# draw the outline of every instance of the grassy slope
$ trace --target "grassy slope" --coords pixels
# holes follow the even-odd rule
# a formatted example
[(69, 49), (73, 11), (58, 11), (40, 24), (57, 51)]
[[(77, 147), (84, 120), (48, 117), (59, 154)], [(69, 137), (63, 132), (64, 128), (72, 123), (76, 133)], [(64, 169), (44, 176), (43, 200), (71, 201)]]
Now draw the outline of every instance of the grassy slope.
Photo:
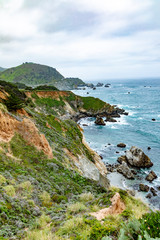
[[(87, 240), (101, 240), (103, 236), (110, 235), (117, 236), (122, 222), (127, 221), (135, 215), (138, 219), (148, 209), (140, 201), (136, 200), (123, 191), (116, 189), (105, 190), (99, 186), (94, 181), (88, 180), (81, 176), (74, 170), (70, 170), (72, 164), (64, 153), (62, 148), (66, 148), (75, 155), (82, 152), (92, 159), (92, 157), (88, 151), (82, 144), (82, 135), (76, 123), (72, 121), (63, 121), (51, 114), (51, 105), (56, 104), (56, 108), (63, 107), (64, 99), (60, 99), (58, 105), (55, 101), (40, 99), (47, 102), (39, 102), (39, 108), (44, 110), (40, 112), (35, 111), (35, 105), (30, 101), (26, 101), (26, 109), (38, 127), (40, 131), (45, 134), (52, 147), (54, 158), (49, 160), (43, 153), (38, 151), (35, 147), (28, 145), (20, 136), (16, 134), (9, 143), (0, 143), (0, 191), (1, 195), (0, 202), (0, 239), (8, 239), (43, 240), (60, 240), (64, 239)], [(98, 210), (110, 205), (110, 198), (118, 190), (126, 205), (126, 211), (117, 217), (110, 216), (105, 219), (103, 225), (89, 215), (89, 212)], [(77, 97), (71, 93), (65, 97), (70, 103), (74, 102)], [(40, 101), (34, 92), (36, 101)], [(46, 127), (47, 122), (51, 128)]]
[(8, 69), (1, 73), (0, 74), (0, 79), (11, 82), (18, 82), (23, 83), (27, 85), (42, 85), (46, 84), (62, 86), (67, 86), (67, 85), (71, 88), (75, 85), (82, 84), (83, 82), (82, 80), (74, 79), (66, 79), (54, 68), (48, 66), (32, 63), (25, 63), (21, 65), (13, 68)]

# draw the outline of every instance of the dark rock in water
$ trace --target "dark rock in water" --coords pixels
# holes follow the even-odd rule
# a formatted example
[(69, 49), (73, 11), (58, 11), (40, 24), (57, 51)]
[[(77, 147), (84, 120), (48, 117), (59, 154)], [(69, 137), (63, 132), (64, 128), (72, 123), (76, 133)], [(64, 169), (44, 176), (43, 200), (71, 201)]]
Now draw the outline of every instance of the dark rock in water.
[(86, 83), (86, 86), (92, 88), (94, 87), (94, 84), (90, 83)]
[(93, 87), (93, 90), (96, 90), (96, 87)]
[(86, 93), (89, 94), (89, 92)]
[(134, 169), (132, 169), (131, 172), (135, 175), (137, 175), (137, 171)]
[(131, 170), (128, 166), (126, 162), (122, 162), (122, 164), (118, 166), (117, 171), (122, 174), (124, 174), (122, 175), (128, 179), (134, 179), (135, 178), (134, 175)]
[(156, 121), (155, 117), (154, 119), (153, 117), (152, 121)]
[(148, 168), (153, 166), (153, 164), (150, 159), (140, 148), (133, 146), (132, 145), (131, 149), (126, 151), (126, 158), (128, 163), (132, 166), (140, 168)]
[(150, 190), (152, 192), (153, 196), (157, 196), (157, 192), (152, 186)]
[(123, 143), (119, 143), (118, 145), (117, 143), (117, 147), (121, 148), (125, 148), (126, 146), (127, 145)]
[(160, 186), (157, 186), (157, 190), (160, 191)]
[(126, 162), (126, 156), (124, 155), (119, 157), (118, 157), (117, 161), (121, 164), (123, 163), (121, 162)]
[(89, 126), (87, 124), (83, 124), (83, 126)]
[(99, 155), (102, 160), (103, 158), (103, 156), (101, 155)]
[(130, 92), (127, 93), (130, 94)]
[(120, 114), (116, 113), (115, 114), (111, 114), (110, 117), (116, 118), (120, 118)]
[(103, 125), (104, 127), (105, 123), (104, 120), (100, 117), (98, 115), (95, 121), (95, 124), (99, 125)]
[(151, 150), (151, 147), (146, 148), (149, 150)]
[(155, 178), (156, 180), (157, 176), (154, 171), (150, 171), (150, 172), (146, 177), (145, 179), (150, 182), (152, 182)]
[(141, 183), (140, 185), (139, 183), (139, 190), (141, 191), (148, 192), (149, 190), (149, 186)]
[(152, 196), (152, 195), (153, 194), (149, 193), (146, 195), (147, 196), (145, 197), (150, 199)]
[(124, 112), (124, 114), (122, 114), (128, 116), (130, 114), (128, 112)]
[(107, 122), (116, 122), (118, 121), (109, 116), (107, 116), (105, 120)]
[(105, 84), (102, 83), (97, 83), (96, 87), (101, 87)]
[(117, 154), (120, 152), (116, 151)]
[(109, 85), (108, 84), (105, 84), (104, 88), (105, 87), (109, 88)]
[(86, 90), (86, 88), (83, 88), (83, 90)]
[(109, 142), (108, 145), (111, 145)]

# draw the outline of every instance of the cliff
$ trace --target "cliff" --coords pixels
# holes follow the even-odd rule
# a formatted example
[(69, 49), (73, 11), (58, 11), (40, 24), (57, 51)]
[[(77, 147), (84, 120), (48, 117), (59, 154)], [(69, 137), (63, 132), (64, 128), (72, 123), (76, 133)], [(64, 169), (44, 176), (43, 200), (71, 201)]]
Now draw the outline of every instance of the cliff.
[[(144, 204), (130, 196), (124, 191), (117, 189), (109, 189), (109, 182), (106, 176), (106, 168), (98, 154), (93, 151), (86, 143), (83, 135), (83, 131), (74, 120), (87, 116), (106, 115), (111, 114), (115, 111), (114, 107), (98, 99), (79, 97), (70, 92), (60, 91), (30, 91), (22, 92), (12, 84), (1, 82), (0, 87), (0, 194), (0, 239), (17, 239), (34, 240), (55, 239), (59, 240), (68, 239), (79, 239), (98, 240), (105, 236), (118, 236), (122, 220), (128, 221), (132, 215), (138, 218), (149, 209)], [(98, 212), (102, 209), (112, 206), (111, 203), (116, 192), (119, 192), (119, 204), (123, 200), (126, 210), (115, 217), (107, 216), (103, 224), (96, 219), (90, 216), (90, 212)]]

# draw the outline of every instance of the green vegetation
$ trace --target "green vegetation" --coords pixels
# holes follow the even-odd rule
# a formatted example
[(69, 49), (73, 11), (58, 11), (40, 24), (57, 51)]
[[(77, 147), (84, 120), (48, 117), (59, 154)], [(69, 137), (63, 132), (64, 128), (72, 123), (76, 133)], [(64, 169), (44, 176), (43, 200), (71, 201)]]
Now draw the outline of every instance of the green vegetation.
[(52, 86), (45, 85), (41, 85), (33, 89), (36, 90), (41, 90), (54, 91), (54, 90), (58, 91), (58, 89), (56, 87)]
[(32, 86), (43, 85), (49, 85), (57, 87), (60, 86), (60, 89), (73, 89), (75, 85), (76, 86), (80, 84), (84, 84), (85, 83), (81, 80), (76, 78), (70, 78), (66, 79), (54, 68), (48, 66), (32, 63), (27, 63), (27, 62), (16, 67), (10, 68), (0, 73), (0, 78), (3, 80), (8, 81), (14, 83), (22, 83), (26, 85)]
[(91, 97), (81, 97), (81, 99), (83, 103), (83, 108), (89, 111), (91, 110), (95, 112), (96, 112), (103, 109), (107, 109), (107, 108), (109, 109), (111, 107), (110, 104), (107, 104), (101, 100), (97, 98)]
[[(2, 92), (4, 93), (4, 90), (7, 94), (6, 95), (6, 99), (1, 99), (1, 100), (6, 106), (9, 111), (14, 111), (18, 109), (20, 109), (26, 105), (26, 95), (22, 92), (19, 90), (17, 86), (11, 83), (6, 82), (4, 81), (0, 81), (0, 92), (2, 88)], [(9, 96), (7, 95), (8, 93), (9, 95)]]
[[(76, 166), (79, 156), (94, 162), (92, 153), (83, 145), (82, 140), (83, 136), (81, 131), (76, 122), (70, 120), (62, 120), (62, 116), (66, 113), (66, 101), (75, 112), (80, 108), (94, 112), (105, 109), (109, 110), (113, 107), (97, 99), (79, 97), (70, 92), (66, 93), (55, 91), (44, 97), (34, 90), (29, 95), (30, 99), (14, 85), (10, 83), (5, 84), (2, 80), (1, 89), (3, 93), (5, 89), (7, 98), (16, 96), (24, 101), (26, 111), (39, 130), (39, 132), (44, 134), (52, 149), (53, 155), (53, 159), (48, 159), (44, 152), (37, 150), (37, 148), (24, 140), (16, 131), (10, 142), (0, 142), (0, 239), (7, 240), (17, 239), (32, 240), (108, 240), (114, 239), (119, 240), (146, 240), (159, 238), (159, 232), (160, 216), (159, 212), (154, 212), (148, 213), (148, 207), (140, 201), (129, 195), (126, 191), (114, 188), (108, 190), (101, 187), (97, 182), (85, 178), (79, 174), (79, 170)], [(92, 212), (98, 211), (111, 205), (110, 199), (118, 191), (126, 207), (125, 211), (117, 216), (108, 216), (100, 222), (89, 214)], [(6, 106), (10, 109), (5, 101), (0, 104), (0, 109), (7, 112)], [(18, 113), (8, 113), (14, 118), (18, 119)]]

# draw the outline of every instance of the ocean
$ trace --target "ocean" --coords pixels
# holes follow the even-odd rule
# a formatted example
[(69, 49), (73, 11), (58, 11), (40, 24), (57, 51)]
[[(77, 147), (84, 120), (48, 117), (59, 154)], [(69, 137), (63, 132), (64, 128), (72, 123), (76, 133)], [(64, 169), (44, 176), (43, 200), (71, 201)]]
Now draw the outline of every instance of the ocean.
[[(160, 209), (160, 191), (157, 189), (160, 185), (160, 80), (149, 79), (145, 80), (137, 80), (119, 81), (110, 82), (110, 88), (102, 87), (98, 87), (94, 90), (90, 88), (86, 88), (85, 90), (73, 90), (74, 93), (81, 96), (92, 96), (100, 99), (112, 105), (116, 105), (121, 108), (125, 109), (129, 114), (128, 116), (123, 115), (121, 118), (116, 118), (117, 122), (115, 123), (106, 122), (106, 126), (99, 126), (94, 124), (95, 118), (88, 118), (82, 119), (78, 122), (84, 130), (84, 135), (90, 147), (103, 156), (103, 161), (106, 163), (117, 163), (117, 158), (120, 156), (126, 154), (123, 152), (132, 146), (136, 146), (142, 149), (150, 158), (154, 165), (151, 169), (143, 169), (139, 171), (137, 179), (133, 180), (126, 180), (125, 184), (127, 188), (139, 189), (139, 183), (144, 183), (155, 188), (157, 191), (157, 196), (153, 197), (149, 200), (151, 205), (155, 206), (156, 208)], [(157, 174), (158, 178), (151, 183), (147, 182), (145, 179), (146, 174), (152, 169)], [(117, 144), (121, 142), (126, 143), (126, 149), (118, 149)], [(109, 82), (99, 81), (105, 84)], [(146, 193), (140, 193), (145, 197)], [(147, 150), (149, 146), (152, 150)], [(155, 121), (151, 121), (154, 117)], [(83, 126), (84, 123), (88, 126)]]

